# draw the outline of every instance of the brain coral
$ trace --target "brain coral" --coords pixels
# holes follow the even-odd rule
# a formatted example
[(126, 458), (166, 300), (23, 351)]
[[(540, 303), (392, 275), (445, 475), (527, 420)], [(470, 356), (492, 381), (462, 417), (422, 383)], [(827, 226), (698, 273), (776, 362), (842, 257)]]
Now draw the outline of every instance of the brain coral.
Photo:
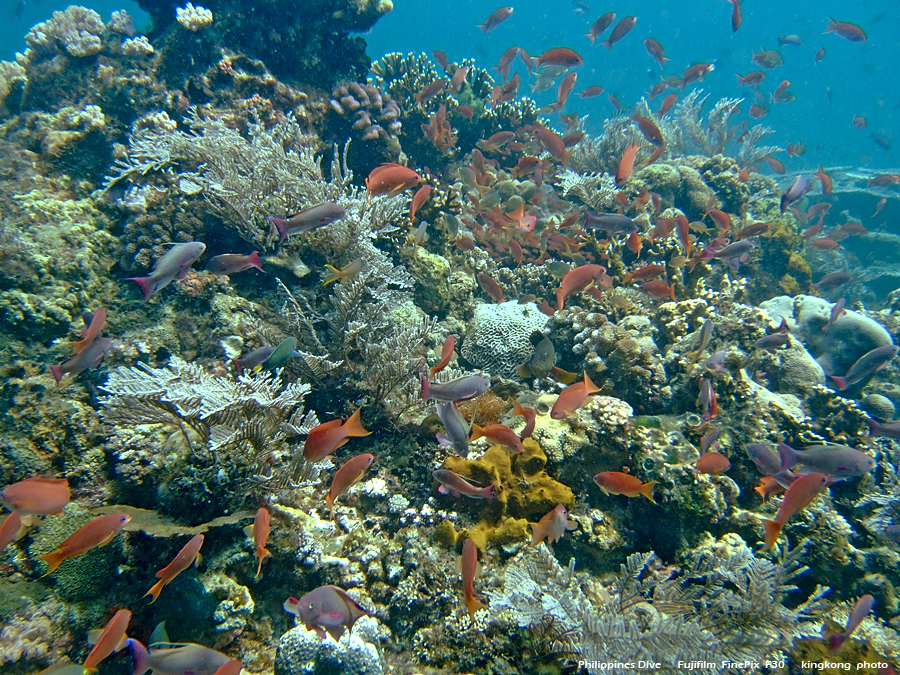
[(510, 376), (514, 375), (516, 366), (522, 363), (531, 356), (533, 348), (529, 338), (534, 331), (541, 331), (549, 318), (540, 312), (534, 303), (519, 304), (515, 299), (498, 305), (490, 304), (481, 304), (476, 306), (473, 319), (468, 325), (461, 351), (461, 356), (475, 366), (495, 375)]

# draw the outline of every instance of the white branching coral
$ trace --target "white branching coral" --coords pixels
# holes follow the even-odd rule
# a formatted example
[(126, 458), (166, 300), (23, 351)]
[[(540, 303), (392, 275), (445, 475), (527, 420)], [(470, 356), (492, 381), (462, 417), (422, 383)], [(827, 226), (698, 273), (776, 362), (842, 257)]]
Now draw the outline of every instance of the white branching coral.
[(70, 6), (64, 11), (55, 11), (50, 19), (33, 27), (26, 36), (26, 43), (35, 52), (42, 55), (57, 53), (62, 48), (68, 54), (75, 57), (85, 57), (99, 53), (103, 48), (101, 37), (106, 27), (100, 15), (93, 10), (79, 6)]
[(127, 56), (138, 57), (147, 56), (154, 53), (154, 48), (145, 36), (139, 36), (124, 41), (122, 44), (122, 53)]
[(110, 31), (124, 35), (130, 38), (135, 36), (136, 32), (133, 23), (133, 17), (124, 9), (113, 12), (108, 27)]
[[(707, 675), (720, 672), (716, 666), (723, 658), (736, 661), (773, 658), (789, 647), (795, 638), (819, 636), (825, 588), (820, 587), (805, 601), (790, 610), (781, 603), (787, 593), (797, 589), (789, 582), (807, 569), (798, 565), (804, 546), (796, 547), (777, 563), (757, 558), (737, 535), (727, 535), (720, 542), (692, 554), (678, 576), (661, 567), (652, 552), (631, 554), (612, 583), (604, 587), (587, 575), (574, 573), (574, 559), (565, 570), (544, 546), (528, 550), (517, 563), (506, 567), (503, 588), (490, 594), (490, 608), (494, 615), (522, 626), (534, 626), (549, 618), (571, 638), (580, 656), (592, 664), (646, 660), (662, 663), (661, 673), (681, 672), (677, 662), (708, 662), (711, 667), (696, 667), (695, 672)], [(601, 673), (600, 668), (587, 668), (590, 673)]]
[(195, 7), (192, 3), (188, 2), (186, 6), (181, 8), (176, 8), (176, 16), (177, 22), (190, 31), (195, 32), (209, 25), (213, 22), (213, 13), (209, 10), (199, 5)]
[(289, 437), (305, 433), (319, 423), (314, 414), (304, 412), (303, 399), (310, 390), (310, 385), (296, 381), (284, 385), (279, 371), (242, 375), (236, 379), (212, 376), (200, 367), (173, 356), (165, 368), (152, 368), (144, 364), (138, 367), (121, 367), (111, 372), (102, 390), (110, 395), (103, 398), (101, 414), (105, 422), (115, 428), (142, 425), (165, 425), (178, 431), (195, 456), (215, 468), (227, 465), (273, 488), (284, 488), (299, 480), (305, 469), (302, 452), (296, 452), (286, 442)]

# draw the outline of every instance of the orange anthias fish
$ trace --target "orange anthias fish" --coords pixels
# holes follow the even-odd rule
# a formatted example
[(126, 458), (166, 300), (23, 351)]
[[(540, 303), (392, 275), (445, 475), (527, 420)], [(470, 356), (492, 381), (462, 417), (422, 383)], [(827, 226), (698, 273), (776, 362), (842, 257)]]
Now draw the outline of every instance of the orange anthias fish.
[(583, 59), (574, 51), (568, 48), (563, 47), (549, 49), (542, 53), (540, 57), (534, 57), (533, 60), (535, 68), (539, 69), (545, 65), (555, 65), (570, 68), (579, 66), (583, 63)]
[(727, 471), (731, 468), (731, 463), (725, 456), (720, 453), (712, 450), (701, 455), (695, 463), (696, 468), (698, 473), (703, 473), (713, 475), (718, 475)]
[(82, 331), (83, 339), (73, 344), (73, 348), (76, 353), (81, 351), (92, 343), (101, 333), (106, 323), (107, 315), (107, 308), (101, 307), (94, 314), (88, 326)]
[(470, 440), (474, 441), (480, 438), (485, 438), (491, 443), (499, 445), (516, 453), (523, 452), (523, 447), (522, 442), (519, 436), (507, 426), (502, 424), (490, 424), (482, 427), (474, 423)]
[(442, 348), (441, 359), (438, 364), (429, 368), (431, 378), (444, 369), (450, 362), (454, 354), (454, 351), (456, 339), (454, 335), (448, 335)]
[(504, 300), (502, 288), (496, 280), (487, 273), (480, 273), (475, 277), (481, 288), (498, 304), (502, 304)]
[(410, 210), (410, 220), (414, 225), (417, 211), (423, 206), (428, 199), (432, 188), (430, 185), (424, 185), (416, 192), (412, 200)]
[(476, 599), (474, 589), (474, 579), (478, 571), (478, 551), (476, 545), (472, 540), (467, 538), (464, 542), (461, 559), (461, 572), (464, 598), (470, 617), (473, 617), (476, 611), (487, 606)]
[(857, 25), (847, 22), (837, 22), (829, 17), (827, 27), (823, 34), (834, 32), (835, 34), (852, 42), (865, 42), (867, 37), (864, 31)]
[(813, 499), (828, 487), (828, 477), (821, 473), (813, 472), (799, 477), (791, 483), (783, 500), (775, 520), (762, 520), (765, 532), (765, 548), (771, 548), (779, 538), (782, 529), (787, 520), (810, 504)]
[(561, 287), (557, 289), (556, 295), (557, 299), (557, 311), (562, 311), (565, 299), (572, 295), (583, 291), (602, 280), (606, 273), (606, 268), (600, 265), (590, 264), (577, 267), (566, 274), (562, 280)]
[(551, 418), (556, 419), (561, 419), (583, 406), (589, 401), (590, 395), (600, 391), (600, 388), (595, 385), (584, 372), (584, 381), (575, 383), (565, 388), (559, 395), (551, 410)]
[(623, 495), (630, 497), (644, 496), (655, 504), (653, 497), (653, 488), (658, 482), (653, 482), (643, 483), (640, 479), (635, 476), (621, 472), (610, 471), (596, 474), (593, 478), (594, 481), (606, 495)]
[(536, 422), (536, 409), (522, 406), (517, 401), (513, 401), (513, 405), (514, 407), (512, 415), (517, 416), (522, 416), (526, 424), (518, 436), (522, 439), (530, 437), (534, 430)]
[(418, 173), (406, 167), (392, 163), (385, 163), (373, 170), (366, 179), (367, 192), (371, 196), (375, 196), (387, 194), (394, 195), (421, 182), (422, 178)]
[(640, 256), (640, 254), (642, 247), (642, 241), (640, 237), (635, 230), (629, 236), (627, 242), (627, 246), (636, 256)]
[(131, 611), (122, 608), (111, 618), (102, 631), (83, 665), (84, 672), (95, 671), (100, 663), (114, 652), (124, 647), (127, 636), (126, 632), (132, 615)]
[(54, 479), (42, 477), (32, 477), (13, 484), (0, 491), (0, 502), (10, 510), (16, 512), (21, 516), (60, 514), (70, 499), (70, 491), (67, 479)]
[(48, 564), (48, 570), (43, 576), (50, 574), (66, 559), (75, 557), (84, 553), (93, 548), (109, 543), (121, 529), (131, 521), (131, 516), (125, 513), (111, 513), (96, 518), (77, 530), (62, 543), (56, 551), (37, 557)]
[(319, 425), (311, 430), (308, 435), (304, 447), (304, 455), (307, 460), (313, 462), (318, 462), (322, 461), (337, 449), (346, 444), (351, 437), (362, 437), (373, 433), (363, 428), (360, 417), (361, 408), (357, 410), (342, 426), (342, 419), (332, 420)]
[(626, 148), (619, 163), (615, 179), (616, 186), (619, 186), (633, 175), (636, 156), (640, 148), (635, 143)]
[(153, 604), (157, 599), (163, 588), (182, 572), (189, 568), (194, 563), (198, 556), (204, 540), (204, 535), (198, 533), (181, 549), (169, 565), (158, 571), (155, 576), (161, 580), (155, 584), (145, 593), (143, 597), (150, 595), (153, 598), (149, 604)]
[(258, 569), (255, 578), (258, 578), (261, 572), (261, 567), (264, 560), (271, 555), (269, 550), (266, 547), (267, 539), (270, 529), (270, 516), (267, 508), (259, 508), (256, 515), (252, 528), (254, 543), (258, 560)]
[(831, 178), (824, 170), (822, 165), (820, 163), (818, 170), (814, 175), (820, 180), (823, 194), (826, 197), (831, 195), (833, 188), (833, 182)]
[(554, 509), (542, 517), (538, 523), (529, 523), (533, 532), (533, 536), (529, 546), (535, 546), (545, 539), (546, 539), (549, 546), (559, 540), (567, 530), (571, 531), (577, 528), (577, 523), (568, 519), (568, 511), (562, 504), (558, 504)]
[(357, 483), (361, 480), (365, 472), (374, 460), (374, 455), (368, 453), (364, 453), (356, 456), (347, 461), (339, 468), (334, 477), (328, 494), (326, 498), (326, 502), (330, 511), (330, 516), (333, 520), (334, 515), (333, 510), (334, 502), (343, 492)]
[(739, 0), (728, 0), (732, 5), (732, 9), (731, 24), (733, 32), (737, 31), (741, 24), (742, 16)]

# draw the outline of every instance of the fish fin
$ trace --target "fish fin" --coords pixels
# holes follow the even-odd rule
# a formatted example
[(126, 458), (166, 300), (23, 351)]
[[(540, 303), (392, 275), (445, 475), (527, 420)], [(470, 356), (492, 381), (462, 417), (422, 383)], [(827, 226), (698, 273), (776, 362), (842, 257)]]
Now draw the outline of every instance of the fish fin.
[(343, 625), (328, 628), (326, 632), (338, 643), (346, 631), (346, 627)]
[(265, 271), (262, 267), (258, 252), (254, 251), (249, 255), (248, 261), (253, 267), (257, 268), (261, 272), (265, 273)]
[(512, 416), (525, 416), (525, 410), (523, 406), (513, 399), (511, 401), (513, 405), (513, 411)]
[(118, 531), (113, 531), (97, 544), (97, 548), (102, 547), (110, 543), (115, 537), (118, 533)]
[(780, 442), (777, 446), (778, 453), (781, 460), (781, 474), (798, 463), (796, 452), (792, 447)]
[(865, 420), (869, 428), (869, 436), (876, 435), (879, 430), (880, 425), (877, 421), (867, 417)]
[(516, 372), (518, 376), (522, 378), (526, 378), (530, 376), (531, 372), (527, 365), (528, 364), (522, 364), (516, 367)]
[(149, 654), (146, 647), (136, 639), (130, 639), (127, 641), (134, 663), (133, 675), (142, 675), (150, 670), (149, 659)]
[(762, 522), (765, 533), (765, 547), (770, 548), (775, 544), (779, 537), (783, 525), (772, 520), (763, 520)]
[(50, 368), (52, 374), (58, 386), (60, 385), (61, 381), (65, 374), (62, 370), (62, 365), (51, 365)]
[(456, 490), (452, 489), (448, 489), (449, 493), (455, 498), (460, 498), (461, 494)]
[(154, 628), (148, 640), (148, 645), (151, 646), (158, 643), (169, 643), (169, 636), (166, 629), (166, 621), (160, 621)]
[(323, 280), (322, 286), (326, 286), (342, 278), (341, 271), (331, 265), (327, 264), (324, 266), (332, 272)]
[(577, 529), (578, 525), (575, 521), (569, 520), (567, 520), (566, 523), (565, 529), (569, 531), (571, 531)]
[(136, 283), (143, 294), (145, 303), (154, 294), (157, 289), (156, 284), (152, 279), (152, 277), (139, 277), (135, 278), (127, 278), (124, 280), (131, 280)]
[(465, 600), (470, 617), (473, 618), (475, 613), (480, 609), (489, 607), (488, 605), (479, 601), (473, 596)]
[(547, 532), (545, 531), (544, 526), (540, 523), (532, 523), (528, 522), (529, 526), (531, 526), (533, 532), (533, 536), (529, 546), (533, 547), (537, 545), (547, 536)]
[(557, 312), (561, 312), (564, 307), (564, 301), (565, 297), (561, 288), (556, 289), (557, 308)]
[(473, 441), (484, 437), (484, 435), (482, 427), (473, 423), (471, 432), (470, 441)]
[(161, 580), (153, 585), (142, 597), (152, 596), (152, 601), (148, 604), (153, 604), (158, 598), (162, 590), (165, 585), (165, 580)]
[(440, 445), (444, 446), (448, 446), (452, 445), (452, 441), (448, 437), (447, 435), (442, 433), (437, 433), (436, 437)]
[(483, 488), (484, 494), (484, 499), (491, 499), (495, 498), (494, 490), (495, 488), (493, 484), (490, 485)]
[(244, 534), (250, 539), (253, 540), (255, 535), (254, 536), (254, 532), (253, 525), (251, 524), (246, 526), (243, 529)]
[(849, 385), (846, 377), (843, 377), (831, 375), (829, 376), (837, 386), (839, 391), (843, 391), (848, 388)]
[(285, 612), (291, 614), (295, 616), (299, 616), (299, 600), (291, 595), (283, 604), (283, 608)]
[(316, 626), (313, 630), (320, 639), (326, 639), (327, 635), (325, 631), (320, 627)]
[(655, 481), (651, 481), (653, 482), (644, 483), (638, 490), (639, 493), (649, 499), (652, 503), (657, 504), (653, 498), (653, 489), (656, 484), (659, 484)]
[(588, 394), (599, 392), (600, 388), (595, 385), (586, 374), (586, 371), (584, 371), (584, 383)]
[(439, 494), (449, 494), (449, 490), (443, 485), (439, 485), (438, 490)]
[(287, 236), (286, 220), (274, 217), (275, 216), (269, 216), (266, 220), (271, 223), (275, 226), (278, 232), (280, 237), (279, 244), (283, 243)]
[(551, 368), (550, 374), (562, 384), (570, 384), (577, 379), (577, 374), (562, 369), (555, 366)]
[(343, 426), (347, 436), (360, 437), (369, 435), (374, 432), (366, 430), (362, 425), (360, 414), (362, 408), (358, 408)]
[(428, 401), (430, 398), (430, 384), (423, 371), (420, 374), (420, 379), (422, 390), (422, 397), (423, 403)]
[(261, 573), (261, 568), (264, 560), (271, 556), (269, 550), (265, 548), (261, 548), (257, 553), (258, 559), (259, 559), (257, 572), (254, 578), (258, 578)]
[(63, 561), (65, 559), (64, 554), (57, 550), (47, 554), (38, 557), (37, 560), (43, 560), (48, 565), (48, 569), (41, 577), (45, 577), (52, 573)]
[(334, 627), (341, 626), (344, 618), (340, 612), (332, 612), (330, 613), (320, 614), (317, 618), (318, 623), (322, 626), (329, 627)]

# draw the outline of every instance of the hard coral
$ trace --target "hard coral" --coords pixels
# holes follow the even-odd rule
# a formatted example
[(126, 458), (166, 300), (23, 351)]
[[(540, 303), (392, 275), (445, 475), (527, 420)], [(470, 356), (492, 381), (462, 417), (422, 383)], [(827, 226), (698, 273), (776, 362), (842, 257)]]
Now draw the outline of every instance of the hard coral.
[(516, 301), (508, 301), (499, 305), (479, 304), (475, 309), (474, 317), (468, 326), (460, 355), (477, 367), (496, 375), (511, 376), (515, 374), (515, 368), (529, 358), (533, 350), (529, 337), (533, 332), (542, 330), (547, 322), (548, 317), (539, 311), (534, 303), (520, 304)]

